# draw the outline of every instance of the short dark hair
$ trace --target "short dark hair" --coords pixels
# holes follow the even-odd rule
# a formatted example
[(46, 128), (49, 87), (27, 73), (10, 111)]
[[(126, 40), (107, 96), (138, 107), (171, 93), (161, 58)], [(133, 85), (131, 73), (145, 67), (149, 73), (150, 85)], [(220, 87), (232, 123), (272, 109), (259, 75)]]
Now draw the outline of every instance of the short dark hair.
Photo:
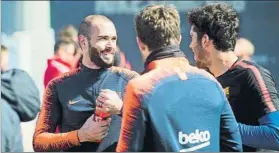
[(78, 36), (81, 35), (85, 36), (88, 40), (91, 40), (91, 36), (90, 38), (91, 34), (91, 27), (92, 27), (91, 23), (84, 20), (83, 20), (79, 28), (78, 35)]
[(173, 41), (178, 41), (180, 37), (180, 17), (178, 12), (174, 7), (161, 5), (152, 5), (145, 8), (136, 15), (135, 20), (135, 27), (137, 35), (142, 42), (147, 45), (150, 50), (156, 49), (162, 47), (170, 45)]
[(54, 53), (55, 55), (61, 46), (73, 44), (75, 47), (75, 45), (74, 41), (70, 40), (60, 40), (56, 42), (54, 46)]
[(197, 31), (198, 41), (200, 41), (203, 35), (207, 34), (212, 41), (213, 39), (213, 44), (214, 44), (217, 50), (223, 51), (234, 50), (237, 38), (239, 34), (239, 18), (237, 12), (229, 5), (221, 3), (218, 3), (214, 4), (208, 5), (198, 8), (192, 9), (192, 10), (188, 12), (188, 20), (191, 25), (193, 25), (194, 29), (193, 29), (196, 33)]

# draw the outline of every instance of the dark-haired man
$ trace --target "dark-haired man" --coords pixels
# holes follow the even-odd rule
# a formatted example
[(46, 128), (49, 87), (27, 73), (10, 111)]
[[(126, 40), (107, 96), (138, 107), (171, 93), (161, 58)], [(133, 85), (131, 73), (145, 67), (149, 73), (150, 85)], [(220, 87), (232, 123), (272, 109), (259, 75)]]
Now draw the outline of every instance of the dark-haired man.
[(207, 68), (214, 75), (224, 88), (235, 116), (239, 124), (238, 125), (242, 137), (243, 147), (243, 151), (257, 151), (258, 148), (265, 149), (279, 150), (279, 100), (274, 81), (272, 76), (269, 71), (258, 65), (252, 62), (246, 61), (237, 57), (234, 52), (235, 46), (239, 32), (239, 20), (237, 12), (230, 7), (229, 5), (217, 3), (218, 4), (209, 5), (191, 10), (188, 14), (188, 19), (191, 26), (190, 34), (192, 39), (190, 46), (194, 53), (197, 66), (201, 68)]

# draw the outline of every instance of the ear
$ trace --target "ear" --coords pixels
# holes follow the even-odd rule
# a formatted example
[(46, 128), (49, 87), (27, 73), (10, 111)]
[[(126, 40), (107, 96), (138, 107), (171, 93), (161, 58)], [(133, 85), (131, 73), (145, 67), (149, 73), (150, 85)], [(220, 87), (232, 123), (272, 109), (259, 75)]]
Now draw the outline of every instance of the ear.
[(208, 47), (208, 46), (210, 43), (211, 42), (208, 35), (206, 34), (204, 34), (201, 40), (202, 47)]
[(87, 48), (88, 44), (87, 38), (82, 35), (78, 35), (78, 42), (82, 50)]
[(136, 37), (137, 43), (140, 50), (140, 51), (144, 51), (146, 48), (143, 42), (141, 41), (139, 37)]

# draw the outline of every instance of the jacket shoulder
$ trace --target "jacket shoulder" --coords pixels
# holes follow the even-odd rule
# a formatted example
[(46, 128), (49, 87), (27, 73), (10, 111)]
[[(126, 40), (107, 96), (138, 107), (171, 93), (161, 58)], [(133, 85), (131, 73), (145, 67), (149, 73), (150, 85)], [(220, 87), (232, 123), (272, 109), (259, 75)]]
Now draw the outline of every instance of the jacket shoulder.
[(62, 75), (57, 77), (52, 80), (51, 80), (49, 84), (51, 85), (58, 84), (62, 83), (63, 81), (76, 75), (81, 71), (81, 68), (80, 68), (73, 70), (69, 72), (67, 72)]
[(117, 67), (114, 66), (110, 68), (111, 72), (112, 72), (120, 76), (127, 81), (131, 80), (139, 76), (140, 75), (136, 72), (125, 68)]

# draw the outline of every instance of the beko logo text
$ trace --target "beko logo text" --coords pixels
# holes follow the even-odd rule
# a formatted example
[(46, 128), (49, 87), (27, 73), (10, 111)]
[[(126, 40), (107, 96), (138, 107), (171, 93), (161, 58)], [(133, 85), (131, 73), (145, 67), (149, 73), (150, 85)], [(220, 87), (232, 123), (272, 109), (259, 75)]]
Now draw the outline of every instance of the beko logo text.
[(183, 145), (189, 144), (193, 144), (200, 143), (197, 145), (192, 146), (189, 148), (182, 149), (178, 152), (189, 152), (198, 150), (206, 147), (210, 145), (210, 132), (208, 130), (204, 131), (199, 131), (201, 130), (197, 129), (196, 128), (195, 133), (185, 134), (182, 132), (180, 132), (178, 133), (179, 137), (179, 143)]
[(183, 132), (179, 132), (179, 143), (183, 145), (189, 143), (193, 144), (196, 143), (205, 142), (210, 140), (210, 132), (208, 131), (199, 131), (199, 129), (197, 129), (196, 128), (195, 133), (185, 134)]

